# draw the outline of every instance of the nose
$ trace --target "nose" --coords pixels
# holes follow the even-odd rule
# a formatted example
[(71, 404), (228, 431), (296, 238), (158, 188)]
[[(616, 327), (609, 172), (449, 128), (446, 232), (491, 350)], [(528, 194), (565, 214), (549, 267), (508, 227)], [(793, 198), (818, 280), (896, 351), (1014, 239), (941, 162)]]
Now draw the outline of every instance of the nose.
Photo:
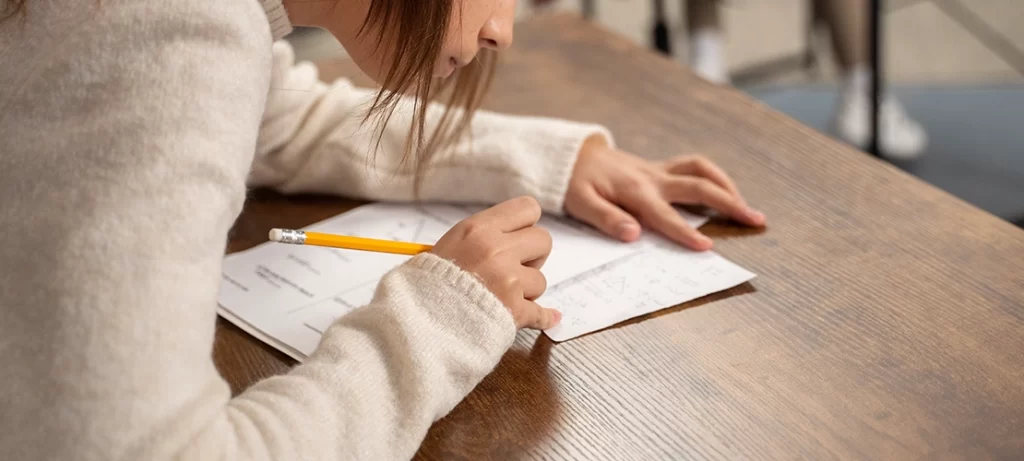
[(513, 39), (513, 19), (505, 20), (495, 17), (491, 17), (483, 26), (479, 35), (479, 47), (496, 50), (504, 50), (511, 46)]

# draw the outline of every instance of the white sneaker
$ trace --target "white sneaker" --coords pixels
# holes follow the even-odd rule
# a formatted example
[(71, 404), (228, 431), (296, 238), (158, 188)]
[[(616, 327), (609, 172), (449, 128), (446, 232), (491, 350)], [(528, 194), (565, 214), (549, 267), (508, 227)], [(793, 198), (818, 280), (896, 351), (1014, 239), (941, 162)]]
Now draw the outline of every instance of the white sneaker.
[(689, 54), (691, 68), (699, 76), (713, 83), (720, 84), (729, 84), (729, 78), (725, 63), (724, 46), (721, 32), (714, 28), (704, 28), (691, 35), (689, 42), (690, 47)]
[[(881, 128), (879, 141), (881, 153), (885, 157), (898, 160), (911, 160), (923, 154), (928, 142), (927, 134), (921, 125), (909, 117), (897, 99), (890, 97), (885, 97), (882, 102), (879, 114)], [(870, 100), (866, 93), (845, 91), (841, 94), (832, 122), (832, 131), (845, 141), (862, 149), (867, 149), (870, 142), (871, 130)]]

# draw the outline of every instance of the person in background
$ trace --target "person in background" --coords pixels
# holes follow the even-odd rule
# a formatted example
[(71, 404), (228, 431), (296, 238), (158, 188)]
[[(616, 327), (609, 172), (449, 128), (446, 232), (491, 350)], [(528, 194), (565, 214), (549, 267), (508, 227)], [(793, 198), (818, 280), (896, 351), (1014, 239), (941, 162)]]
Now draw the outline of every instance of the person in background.
[[(707, 204), (748, 225), (763, 226), (765, 217), (747, 205), (728, 176), (707, 159), (687, 155), (655, 163), (616, 149), (608, 130), (593, 124), (476, 111), (493, 68), (494, 54), (512, 43), (514, 0), (79, 0), (0, 0), (0, 269), (0, 453), (11, 460), (387, 460), (412, 458), (431, 424), (449, 412), (497, 364), (520, 328), (546, 329), (558, 323), (559, 313), (534, 303), (547, 286), (540, 269), (552, 246), (549, 234), (535, 225), (543, 211), (569, 214), (621, 240), (636, 240), (645, 226), (697, 251), (711, 248), (711, 240), (687, 225), (671, 204)], [(221, 266), (229, 231), (252, 187), (272, 188), (285, 193), (329, 193), (370, 200), (500, 203), (457, 224), (427, 253), (413, 258), (383, 277), (370, 304), (336, 321), (309, 359), (286, 374), (259, 381), (234, 398), (211, 358)], [(356, 89), (346, 80), (323, 84), (311, 64), (295, 65), (291, 47), (280, 42), (294, 24), (325, 28), (338, 38), (355, 62), (384, 88), (380, 91)], [(452, 90), (445, 104), (428, 104), (445, 84)], [(375, 123), (363, 124), (368, 107)]]
[[(869, 7), (867, 0), (811, 0), (815, 9), (830, 29), (835, 57), (841, 73), (841, 88), (831, 124), (833, 132), (847, 142), (863, 149), (870, 143), (870, 107), (871, 71), (869, 66), (868, 31)], [(717, 0), (684, 0), (686, 4), (691, 66), (699, 75), (712, 82), (725, 84), (729, 82), (723, 43), (723, 36)], [(883, 154), (889, 158), (904, 160), (916, 158), (925, 151), (928, 136), (922, 126), (908, 115), (898, 100), (890, 95), (885, 95), (879, 115), (881, 120), (880, 147)]]

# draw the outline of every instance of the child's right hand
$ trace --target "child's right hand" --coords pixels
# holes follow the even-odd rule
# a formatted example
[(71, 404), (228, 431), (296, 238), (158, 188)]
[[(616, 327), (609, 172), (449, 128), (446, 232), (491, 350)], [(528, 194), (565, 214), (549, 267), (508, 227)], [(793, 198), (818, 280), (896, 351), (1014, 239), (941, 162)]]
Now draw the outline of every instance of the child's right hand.
[(551, 251), (552, 241), (548, 230), (535, 226), (542, 214), (542, 208), (534, 198), (520, 197), (502, 203), (474, 215), (458, 223), (439, 240), (432, 250), (436, 255), (452, 261), (465, 270), (477, 276), (485, 285), (510, 310), (517, 328), (549, 329), (560, 321), (561, 315), (558, 311), (541, 307), (534, 302), (546, 289), (546, 280), (540, 269)]

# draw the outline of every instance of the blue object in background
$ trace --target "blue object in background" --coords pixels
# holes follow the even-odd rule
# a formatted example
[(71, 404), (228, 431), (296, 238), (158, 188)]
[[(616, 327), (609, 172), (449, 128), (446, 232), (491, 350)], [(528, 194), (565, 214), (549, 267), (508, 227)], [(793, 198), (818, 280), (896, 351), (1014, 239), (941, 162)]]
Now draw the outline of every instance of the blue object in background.
[[(910, 115), (924, 125), (930, 138), (926, 153), (919, 159), (909, 162), (893, 162), (896, 166), (972, 204), (1019, 225), (1024, 224), (1024, 85), (974, 86), (916, 86), (915, 87), (893, 86), (890, 91), (903, 103)], [(752, 88), (747, 91), (757, 99), (807, 125), (826, 133), (837, 96), (837, 88), (830, 85), (806, 85), (802, 86), (765, 86)]]

